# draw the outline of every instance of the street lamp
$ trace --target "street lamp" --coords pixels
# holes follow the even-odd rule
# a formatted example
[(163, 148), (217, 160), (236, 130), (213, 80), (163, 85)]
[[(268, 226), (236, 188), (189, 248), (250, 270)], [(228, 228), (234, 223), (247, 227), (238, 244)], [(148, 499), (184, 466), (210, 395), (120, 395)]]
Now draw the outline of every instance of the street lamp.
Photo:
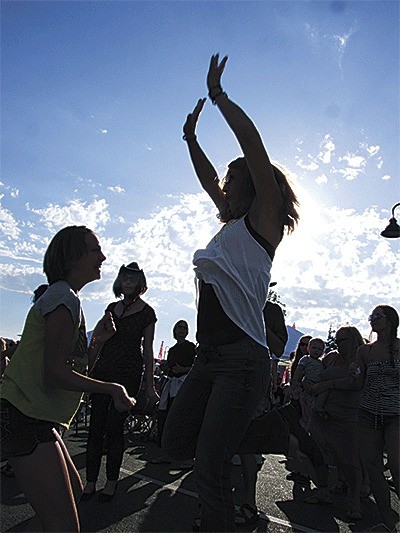
[(396, 218), (394, 218), (394, 212), (397, 207), (400, 206), (400, 203), (396, 203), (392, 208), (392, 217), (389, 221), (389, 225), (380, 233), (380, 235), (386, 238), (399, 238), (400, 236), (400, 227), (398, 223), (397, 222)]

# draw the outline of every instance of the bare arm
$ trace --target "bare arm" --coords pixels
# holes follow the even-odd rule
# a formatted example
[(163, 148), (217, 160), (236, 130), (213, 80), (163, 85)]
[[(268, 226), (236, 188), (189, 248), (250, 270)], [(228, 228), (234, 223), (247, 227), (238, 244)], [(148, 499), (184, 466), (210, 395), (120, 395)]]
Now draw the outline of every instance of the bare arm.
[(258, 130), (252, 121), (240, 107), (229, 99), (226, 93), (222, 92), (220, 84), (223, 71), (228, 58), (225, 56), (219, 64), (219, 55), (217, 54), (211, 58), (207, 81), (210, 96), (215, 102), (238, 141), (241, 147), (251, 174), (256, 193), (255, 199), (249, 213), (250, 221), (255, 230), (267, 239), (272, 245), (277, 246), (282, 239), (283, 221), (283, 199), (281, 191), (275, 176), (274, 171)]
[(73, 345), (74, 329), (73, 321), (70, 312), (65, 306), (61, 305), (54, 311), (46, 315), (45, 345), (44, 354), (44, 365), (45, 381), (49, 387), (81, 392), (110, 394), (113, 398), (116, 410), (123, 411), (129, 411), (134, 405), (136, 401), (128, 396), (124, 387), (115, 383), (108, 383), (92, 379), (76, 372), (66, 363)]
[(183, 127), (184, 135), (184, 139), (187, 143), (189, 152), (194, 169), (202, 187), (207, 192), (221, 214), (227, 211), (227, 205), (222, 191), (218, 183), (219, 182), (217, 172), (200, 146), (195, 133), (198, 119), (205, 103), (206, 99), (199, 99), (192, 113), (189, 114)]
[(155, 323), (151, 323), (144, 329), (143, 342), (143, 354), (145, 370), (146, 394), (151, 401), (157, 401), (159, 397), (154, 387), (154, 361), (153, 344), (155, 329)]
[(304, 370), (304, 366), (299, 364), (297, 367), (291, 383), (292, 388), (296, 390), (297, 389), (301, 387), (301, 383), (304, 376), (305, 375)]
[(110, 339), (114, 335), (116, 330), (112, 315), (112, 314), (109, 310), (98, 322), (94, 328), (90, 343), (88, 349), (88, 361), (89, 375), (93, 368), (96, 362), (101, 349), (106, 341)]
[(281, 307), (273, 302), (267, 301), (263, 311), (266, 328), (267, 345), (275, 356), (280, 357), (283, 353), (287, 342), (288, 336), (283, 313)]

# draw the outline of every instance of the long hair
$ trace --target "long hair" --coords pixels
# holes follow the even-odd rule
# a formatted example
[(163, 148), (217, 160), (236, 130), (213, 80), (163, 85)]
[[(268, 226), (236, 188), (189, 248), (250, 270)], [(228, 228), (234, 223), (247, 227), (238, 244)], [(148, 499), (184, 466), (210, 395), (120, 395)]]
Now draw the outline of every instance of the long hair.
[(76, 262), (87, 252), (86, 237), (88, 233), (94, 234), (92, 230), (84, 226), (70, 226), (62, 229), (53, 237), (45, 253), (43, 265), (44, 272), (50, 285), (60, 280), (64, 280), (66, 276)]
[(351, 362), (355, 360), (356, 353), (359, 346), (366, 344), (361, 334), (357, 328), (350, 325), (346, 325), (339, 328), (336, 333), (342, 332), (346, 335), (345, 342), (341, 343), (338, 348), (340, 355), (347, 359)]
[(304, 354), (301, 352), (300, 345), (306, 342), (308, 344), (312, 337), (311, 335), (303, 335), (299, 340), (294, 353), (294, 356), (289, 366), (289, 371), (291, 379), (293, 377), (298, 365), (298, 363), (300, 359)]
[[(296, 206), (299, 206), (299, 202), (286, 176), (281, 169), (274, 165), (272, 165), (275, 177), (281, 192), (283, 203), (283, 227), (288, 233), (292, 232), (299, 219), (299, 215)], [(255, 197), (256, 193), (250, 171), (244, 157), (239, 157), (228, 164), (228, 169), (235, 169), (239, 171), (243, 180), (243, 194), (240, 200), (242, 207), (242, 215), (247, 213)], [(230, 218), (230, 213), (221, 213), (219, 217), (222, 222), (227, 222)], [(221, 183), (221, 188), (224, 188), (225, 180), (224, 178)]]
[(395, 360), (395, 356), (399, 357), (399, 351), (396, 345), (397, 336), (397, 332), (399, 325), (399, 316), (397, 312), (393, 307), (386, 305), (382, 304), (377, 306), (382, 310), (386, 317), (386, 331), (388, 342), (388, 346), (390, 357), (390, 363), (394, 368)]

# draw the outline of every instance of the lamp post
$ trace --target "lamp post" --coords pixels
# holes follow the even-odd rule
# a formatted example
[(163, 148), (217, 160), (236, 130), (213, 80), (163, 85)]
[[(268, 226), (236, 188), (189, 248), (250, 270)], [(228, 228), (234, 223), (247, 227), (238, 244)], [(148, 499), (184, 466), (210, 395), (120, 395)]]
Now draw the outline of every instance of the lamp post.
[(400, 206), (400, 203), (396, 203), (392, 208), (392, 217), (389, 221), (389, 225), (380, 233), (380, 235), (386, 238), (399, 238), (400, 236), (400, 227), (395, 217), (394, 216), (394, 212), (397, 207)]

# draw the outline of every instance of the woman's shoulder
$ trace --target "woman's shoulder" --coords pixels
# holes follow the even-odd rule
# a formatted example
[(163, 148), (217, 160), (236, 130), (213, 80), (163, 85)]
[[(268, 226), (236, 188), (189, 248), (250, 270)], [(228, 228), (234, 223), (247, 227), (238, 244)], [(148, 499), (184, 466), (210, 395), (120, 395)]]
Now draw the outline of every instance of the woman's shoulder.
[(43, 316), (46, 314), (51, 312), (61, 305), (65, 305), (73, 314), (77, 314), (81, 308), (81, 302), (79, 297), (73, 290), (67, 282), (63, 281), (57, 281), (49, 286), (45, 293), (42, 295), (34, 305), (34, 307), (40, 311)]
[(146, 316), (154, 318), (154, 321), (157, 321), (156, 313), (153, 307), (148, 304), (148, 303), (143, 301), (144, 305), (141, 311), (139, 312), (141, 312)]

